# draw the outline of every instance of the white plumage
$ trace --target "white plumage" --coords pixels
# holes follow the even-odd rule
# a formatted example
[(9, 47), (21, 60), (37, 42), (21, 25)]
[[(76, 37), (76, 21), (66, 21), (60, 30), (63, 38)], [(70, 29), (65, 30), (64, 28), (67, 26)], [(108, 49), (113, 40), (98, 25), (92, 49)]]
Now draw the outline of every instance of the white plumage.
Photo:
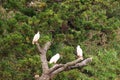
[(60, 54), (58, 53), (52, 57), (49, 62), (51, 64), (52, 63), (56, 63), (60, 57)]
[(77, 49), (77, 56), (82, 59), (83, 59), (83, 54), (82, 50), (78, 44)]
[(40, 36), (39, 32), (38, 30), (37, 34), (34, 35), (33, 39), (32, 44), (34, 44), (39, 40)]

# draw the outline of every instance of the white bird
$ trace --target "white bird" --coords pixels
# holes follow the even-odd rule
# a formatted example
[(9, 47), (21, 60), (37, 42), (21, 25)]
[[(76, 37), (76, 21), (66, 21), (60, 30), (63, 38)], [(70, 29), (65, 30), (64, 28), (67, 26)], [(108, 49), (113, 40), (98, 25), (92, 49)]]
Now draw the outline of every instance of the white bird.
[(60, 54), (58, 53), (52, 57), (49, 62), (51, 64), (52, 63), (56, 63), (60, 57)]
[(32, 44), (35, 44), (37, 41), (38, 43), (38, 41), (40, 37), (39, 31), (38, 30), (37, 34), (34, 35), (33, 39)]
[(82, 61), (83, 59), (83, 52), (81, 48), (80, 49), (80, 45), (78, 45), (76, 49), (77, 49), (77, 55), (80, 59), (81, 58)]

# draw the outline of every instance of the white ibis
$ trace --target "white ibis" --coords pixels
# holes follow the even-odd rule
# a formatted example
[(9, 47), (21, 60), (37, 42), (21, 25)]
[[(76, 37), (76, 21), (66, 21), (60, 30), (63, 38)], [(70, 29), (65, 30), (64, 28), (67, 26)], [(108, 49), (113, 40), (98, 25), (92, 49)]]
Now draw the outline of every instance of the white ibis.
[(56, 63), (60, 57), (60, 54), (58, 53), (52, 57), (49, 62), (51, 64), (52, 63)]
[(83, 53), (81, 47), (80, 49), (80, 45), (78, 45), (76, 49), (77, 49), (77, 55), (79, 59), (80, 57), (82, 61), (83, 59)]
[(34, 35), (33, 39), (32, 44), (35, 44), (37, 41), (38, 43), (38, 41), (40, 37), (39, 31), (38, 30), (37, 34)]

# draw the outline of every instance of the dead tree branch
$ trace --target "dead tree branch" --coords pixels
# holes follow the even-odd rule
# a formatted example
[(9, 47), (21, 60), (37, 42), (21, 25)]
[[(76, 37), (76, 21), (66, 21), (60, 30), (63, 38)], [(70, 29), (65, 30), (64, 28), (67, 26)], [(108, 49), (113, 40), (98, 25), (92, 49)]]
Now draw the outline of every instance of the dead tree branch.
[(44, 47), (45, 52), (46, 51), (50, 48), (51, 44), (51, 42), (47, 42)]
[(88, 65), (86, 64), (92, 62), (92, 58), (88, 58), (82, 61), (83, 62), (78, 63), (73, 66), (69, 66), (68, 69), (73, 69), (81, 67)]
[(42, 49), (42, 47), (39, 47), (41, 46), (37, 43), (36, 43), (38, 50), (40, 53), (40, 57), (42, 64), (42, 68), (43, 72), (41, 76), (36, 79), (37, 80), (48, 80), (52, 79), (55, 75), (63, 71), (65, 71), (77, 68), (85, 66), (89, 63), (92, 62), (92, 58), (88, 58), (82, 61), (81, 62), (81, 58), (79, 58), (73, 61), (69, 62), (68, 62), (65, 64), (57, 64), (50, 68), (48, 66), (48, 62), (46, 56), (46, 54), (51, 45), (51, 42), (47, 42)]
[(39, 44), (40, 43), (36, 43), (38, 50), (40, 53), (40, 58), (42, 63), (42, 67), (43, 73), (47, 73), (49, 69), (48, 64), (47, 58), (46, 57), (46, 53), (49, 48), (51, 44), (51, 42), (47, 42), (42, 49)]
[(63, 64), (59, 64), (55, 65), (51, 68), (49, 70), (49, 74), (50, 74), (57, 69), (65, 65)]
[[(92, 58), (88, 58), (84, 60), (81, 62), (80, 63), (81, 59), (79, 57), (78, 59), (71, 62), (69, 62), (61, 66), (61, 64), (58, 69), (54, 70), (53, 71), (51, 74), (53, 76), (63, 71), (72, 69), (81, 67), (86, 65), (92, 61)], [(58, 67), (58, 66), (57, 65), (57, 67)]]
[(43, 54), (44, 51), (43, 50), (40, 46), (39, 43), (36, 43), (38, 50), (40, 53), (41, 54)]

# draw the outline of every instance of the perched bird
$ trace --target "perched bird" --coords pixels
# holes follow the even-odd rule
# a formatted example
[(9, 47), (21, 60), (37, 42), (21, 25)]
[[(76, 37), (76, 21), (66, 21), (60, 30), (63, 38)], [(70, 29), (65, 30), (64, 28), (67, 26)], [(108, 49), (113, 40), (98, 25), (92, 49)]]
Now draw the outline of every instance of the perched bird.
[(56, 63), (60, 57), (60, 54), (58, 53), (52, 57), (49, 62), (51, 64), (52, 63)]
[(38, 43), (38, 41), (40, 37), (39, 31), (38, 30), (37, 34), (34, 35), (33, 39), (32, 44), (35, 44), (37, 41)]
[(79, 45), (78, 45), (76, 49), (77, 49), (77, 55), (79, 59), (80, 57), (82, 61), (83, 59), (83, 54), (82, 50)]

